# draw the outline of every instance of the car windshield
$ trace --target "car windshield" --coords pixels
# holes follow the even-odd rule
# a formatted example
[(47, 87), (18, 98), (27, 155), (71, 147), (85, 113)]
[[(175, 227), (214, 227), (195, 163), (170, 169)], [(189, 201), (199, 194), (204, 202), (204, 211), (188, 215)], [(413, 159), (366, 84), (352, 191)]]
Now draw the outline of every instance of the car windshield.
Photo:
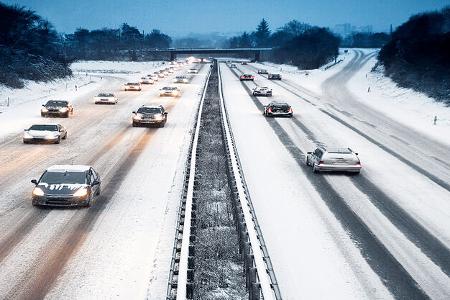
[(172, 90), (176, 90), (176, 87), (163, 87), (162, 90), (171, 91)]
[(68, 102), (67, 101), (57, 100), (51, 100), (46, 103), (46, 106), (67, 106), (68, 104)]
[(102, 93), (98, 94), (98, 97), (112, 97), (115, 95), (108, 93)]
[(156, 114), (161, 113), (161, 109), (160, 108), (150, 107), (143, 107), (139, 108), (137, 112), (139, 113), (146, 114)]
[(86, 173), (84, 172), (76, 172), (72, 171), (60, 172), (52, 172), (46, 171), (42, 176), (39, 182), (39, 183), (54, 184), (85, 184), (86, 182)]
[(128, 83), (125, 85), (138, 85), (138, 83)]
[(31, 130), (48, 131), (58, 131), (58, 126), (56, 125), (33, 125), (28, 129)]

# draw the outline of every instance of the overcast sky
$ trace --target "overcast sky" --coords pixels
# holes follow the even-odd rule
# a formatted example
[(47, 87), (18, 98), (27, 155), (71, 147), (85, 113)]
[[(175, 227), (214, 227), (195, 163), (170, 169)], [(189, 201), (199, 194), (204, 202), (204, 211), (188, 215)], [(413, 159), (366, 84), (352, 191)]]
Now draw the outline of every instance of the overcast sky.
[(106, 27), (117, 28), (120, 24), (125, 22), (146, 31), (156, 28), (170, 35), (177, 36), (193, 33), (202, 33), (215, 32), (232, 33), (253, 30), (262, 17), (267, 19), (272, 30), (278, 28), (288, 21), (294, 19), (314, 25), (332, 27), (337, 24), (348, 23), (358, 26), (372, 25), (375, 31), (387, 31), (391, 23), (395, 27), (406, 21), (412, 14), (439, 9), (450, 4), (450, 0), (315, 0), (311, 1), (299, 0), (139, 0), (0, 0), (8, 4), (16, 4), (30, 8), (54, 24), (58, 31), (69, 33), (80, 27), (91, 29)]

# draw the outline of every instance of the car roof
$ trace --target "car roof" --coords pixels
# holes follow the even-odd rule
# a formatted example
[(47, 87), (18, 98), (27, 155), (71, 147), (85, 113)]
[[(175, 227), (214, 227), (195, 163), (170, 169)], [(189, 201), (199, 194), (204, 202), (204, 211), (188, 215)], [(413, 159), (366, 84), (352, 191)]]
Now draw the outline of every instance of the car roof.
[(143, 105), (139, 108), (152, 108), (163, 109), (163, 106), (161, 105)]
[(91, 167), (92, 166), (84, 165), (54, 165), (48, 168), (47, 167), (47, 171), (58, 172), (83, 172), (88, 171)]
[(52, 126), (56, 125), (58, 125), (62, 126), (58, 123), (45, 123), (43, 124), (33, 124), (29, 127), (33, 126), (48, 125), (54, 125)]

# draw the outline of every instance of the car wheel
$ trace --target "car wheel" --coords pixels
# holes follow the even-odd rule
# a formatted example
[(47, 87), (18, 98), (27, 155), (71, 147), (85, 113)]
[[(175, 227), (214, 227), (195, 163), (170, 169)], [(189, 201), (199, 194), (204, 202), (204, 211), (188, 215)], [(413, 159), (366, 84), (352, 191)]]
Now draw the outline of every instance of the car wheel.
[(315, 164), (313, 164), (312, 169), (313, 173), (319, 173), (319, 171), (316, 167)]
[(137, 125), (134, 121), (132, 124), (133, 127), (137, 127), (138, 125), (138, 123)]
[(67, 137), (67, 132), (66, 132), (63, 138), (65, 140)]
[(58, 144), (60, 144), (61, 140), (61, 136), (60, 138), (59, 136), (55, 143)]
[(69, 112), (67, 112), (64, 116), (64, 118), (69, 118)]
[(41, 117), (46, 117), (46, 114), (41, 113)]
[(25, 144), (29, 144), (29, 142), (25, 140), (23, 140), (24, 145)]

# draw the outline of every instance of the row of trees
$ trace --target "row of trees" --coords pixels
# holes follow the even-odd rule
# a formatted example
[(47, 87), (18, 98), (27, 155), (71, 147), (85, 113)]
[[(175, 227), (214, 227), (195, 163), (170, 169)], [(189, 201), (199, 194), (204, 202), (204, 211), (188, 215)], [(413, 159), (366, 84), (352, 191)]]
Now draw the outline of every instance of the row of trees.
[(66, 54), (73, 59), (91, 59), (95, 60), (122, 59), (138, 60), (137, 53), (141, 50), (152, 48), (168, 48), (172, 41), (169, 36), (155, 29), (148, 33), (141, 32), (136, 28), (125, 23), (118, 29), (104, 28), (90, 31), (86, 29), (82, 28), (77, 29), (73, 34), (66, 35), (64, 42)]
[(59, 36), (51, 24), (30, 10), (17, 6), (10, 6), (0, 2), (0, 82), (8, 86), (18, 88), (23, 87), (22, 79), (41, 81), (45, 81), (60, 77), (64, 77), (71, 74), (71, 70), (68, 66), (68, 62), (63, 54)]
[(295, 20), (294, 19), (272, 33), (266, 20), (262, 19), (255, 31), (250, 33), (246, 32), (239, 36), (233, 37), (228, 40), (227, 46), (231, 48), (264, 47), (273, 47), (274, 49), (268, 59), (274, 62), (292, 64), (303, 69), (312, 69), (317, 68), (337, 58), (340, 38), (331, 33), (328, 29), (313, 26)]
[(424, 92), (437, 99), (450, 104), (450, 7), (446, 7), (440, 11), (416, 15), (400, 26), (393, 32), (392, 38), (381, 50), (379, 54), (379, 62), (384, 66), (385, 74), (389, 76), (401, 86), (415, 89)]

